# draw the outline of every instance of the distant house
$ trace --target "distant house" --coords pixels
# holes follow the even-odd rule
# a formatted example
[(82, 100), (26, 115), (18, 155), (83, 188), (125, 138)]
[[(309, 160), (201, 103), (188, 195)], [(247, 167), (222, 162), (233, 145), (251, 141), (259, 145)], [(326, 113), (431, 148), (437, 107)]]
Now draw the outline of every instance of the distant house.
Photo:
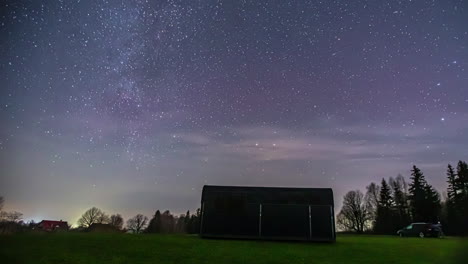
[(109, 233), (116, 232), (122, 232), (117, 228), (109, 224), (95, 223), (91, 224), (86, 231), (91, 232)]
[(41, 230), (50, 232), (51, 231), (57, 231), (59, 230), (64, 231), (68, 230), (68, 223), (65, 221), (59, 220), (61, 221), (49, 220), (43, 220), (39, 223), (38, 223), (37, 227)]

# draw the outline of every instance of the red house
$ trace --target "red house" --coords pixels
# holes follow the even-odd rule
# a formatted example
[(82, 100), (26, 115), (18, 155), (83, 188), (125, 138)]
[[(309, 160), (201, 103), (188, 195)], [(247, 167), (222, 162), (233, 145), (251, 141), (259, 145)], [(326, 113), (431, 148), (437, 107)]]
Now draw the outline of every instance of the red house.
[(68, 225), (66, 221), (61, 221), (63, 220), (58, 221), (50, 220), (43, 220), (38, 224), (38, 228), (44, 231), (49, 231), (64, 230), (68, 230)]

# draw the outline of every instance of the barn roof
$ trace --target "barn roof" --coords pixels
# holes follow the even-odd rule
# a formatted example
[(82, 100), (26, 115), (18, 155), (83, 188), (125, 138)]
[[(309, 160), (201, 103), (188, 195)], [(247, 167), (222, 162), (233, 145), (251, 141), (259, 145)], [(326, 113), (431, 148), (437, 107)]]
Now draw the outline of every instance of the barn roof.
[(322, 205), (329, 205), (333, 206), (333, 193), (331, 188), (302, 188), (280, 187), (264, 187), (242, 186), (224, 186), (206, 185), (203, 187), (202, 198), (202, 202), (215, 200), (226, 196), (244, 199), (248, 202), (255, 203), (299, 204)]
[(52, 224), (67, 225), (67, 221), (65, 221), (59, 220), (61, 221), (55, 220), (42, 220), (42, 221), (38, 223), (40, 224)]

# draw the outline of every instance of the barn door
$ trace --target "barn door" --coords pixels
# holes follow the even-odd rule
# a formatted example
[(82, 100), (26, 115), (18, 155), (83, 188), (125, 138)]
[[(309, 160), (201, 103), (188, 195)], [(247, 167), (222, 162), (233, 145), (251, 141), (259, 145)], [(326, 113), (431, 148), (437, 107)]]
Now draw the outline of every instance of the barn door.
[(311, 239), (324, 240), (329, 240), (334, 239), (334, 231), (333, 214), (331, 206), (310, 206), (310, 219)]
[(262, 204), (261, 229), (261, 236), (266, 238), (291, 239), (299, 239), (307, 240), (309, 237), (309, 214), (307, 205), (285, 204)]

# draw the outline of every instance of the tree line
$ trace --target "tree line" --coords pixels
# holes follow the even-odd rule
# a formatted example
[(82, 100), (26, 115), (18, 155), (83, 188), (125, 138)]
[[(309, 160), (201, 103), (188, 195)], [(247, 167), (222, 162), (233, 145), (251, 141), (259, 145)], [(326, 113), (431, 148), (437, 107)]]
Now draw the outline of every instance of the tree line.
[(365, 195), (359, 190), (348, 191), (343, 198), (342, 208), (337, 216), (337, 224), (340, 229), (359, 233), (370, 232), (381, 234), (394, 234), (400, 229), (413, 222), (420, 222), (441, 223), (445, 233), (453, 235), (468, 235), (468, 190), (468, 167), (466, 162), (460, 160), (455, 169), (450, 163), (447, 167), (447, 197), (442, 201), (440, 195), (435, 188), (427, 182), (423, 173), (416, 165), (412, 167), (409, 185), (401, 174), (395, 178), (391, 177), (387, 180), (383, 178), (378, 186), (374, 181), (367, 186)]
[(15, 211), (4, 211), (3, 208), (5, 200), (4, 200), (3, 196), (0, 196), (0, 234), (11, 233), (13, 233), (21, 231), (25, 229), (29, 224), (24, 224), (22, 220), (23, 220), (23, 214), (19, 212)]
[(126, 221), (126, 224), (124, 228), (124, 218), (119, 214), (109, 215), (100, 209), (95, 207), (92, 207), (83, 214), (78, 221), (78, 229), (89, 229), (94, 224), (105, 224), (111, 226), (116, 230), (128, 231), (134, 233), (185, 233), (192, 234), (199, 233), (200, 219), (200, 209), (197, 209), (193, 215), (189, 211), (176, 217), (168, 210), (161, 213), (158, 209), (150, 220), (142, 214), (138, 214)]

